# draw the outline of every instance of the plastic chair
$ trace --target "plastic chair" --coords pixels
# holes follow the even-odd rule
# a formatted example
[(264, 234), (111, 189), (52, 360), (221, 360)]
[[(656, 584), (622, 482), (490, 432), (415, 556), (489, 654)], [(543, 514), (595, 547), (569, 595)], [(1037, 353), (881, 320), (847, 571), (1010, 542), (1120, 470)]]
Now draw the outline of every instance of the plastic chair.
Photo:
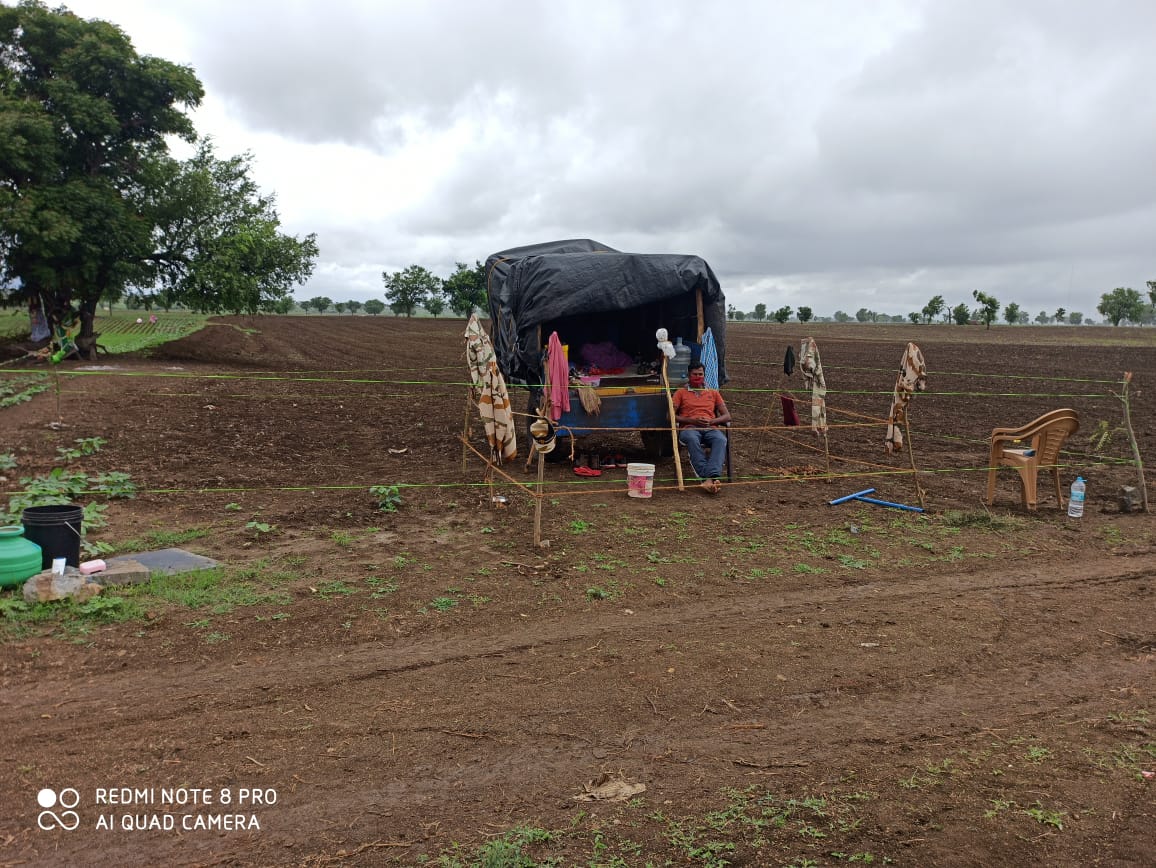
[(1062, 510), (1066, 504), (1061, 490), (1059, 468), (1057, 464), (1060, 450), (1069, 436), (1079, 429), (1078, 415), (1075, 410), (1065, 408), (1052, 411), (1019, 428), (996, 428), (992, 430), (986, 503), (993, 503), (998, 469), (1002, 466), (1010, 466), (1017, 470), (1020, 478), (1023, 504), (1028, 511), (1035, 511), (1037, 507), (1037, 479), (1040, 468), (1051, 469), (1058, 503)]

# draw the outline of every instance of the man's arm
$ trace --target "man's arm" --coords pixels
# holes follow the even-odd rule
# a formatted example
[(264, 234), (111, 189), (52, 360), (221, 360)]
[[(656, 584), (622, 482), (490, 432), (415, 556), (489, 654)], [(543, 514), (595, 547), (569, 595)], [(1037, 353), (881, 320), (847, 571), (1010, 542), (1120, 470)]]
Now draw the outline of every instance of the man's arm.
[(717, 397), (715, 408), (716, 416), (711, 424), (718, 427), (724, 426), (732, 421), (731, 415), (720, 393), (716, 393)]

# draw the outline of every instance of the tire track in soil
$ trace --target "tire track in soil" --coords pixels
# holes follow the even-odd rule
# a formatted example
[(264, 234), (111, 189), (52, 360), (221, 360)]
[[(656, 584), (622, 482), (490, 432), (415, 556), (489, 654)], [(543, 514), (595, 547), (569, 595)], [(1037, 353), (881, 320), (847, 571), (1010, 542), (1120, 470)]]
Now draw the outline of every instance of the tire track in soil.
[[(265, 781), (283, 792), (281, 805), (262, 813), (263, 832), (213, 840), (140, 835), (109, 839), (99, 857), (63, 842), (60, 865), (83, 856), (85, 864), (120, 865), (148, 839), (153, 857), (169, 864), (253, 864), (295, 864), (322, 863), (374, 841), (422, 846), (421, 818), (443, 818), (438, 834), (460, 834), (445, 817), (464, 804), (499, 817), (530, 811), (547, 825), (563, 825), (574, 805), (569, 796), (601, 769), (622, 770), (650, 786), (649, 796), (682, 806), (723, 785), (764, 781), (784, 788), (797, 778), (838, 777), (848, 768), (862, 769), (865, 787), (877, 759), (884, 768), (897, 751), (910, 753), (913, 762), (945, 741), (966, 744), (997, 727), (1029, 728), (1033, 722), (1055, 717), (1057, 707), (1075, 721), (1081, 712), (1072, 695), (1093, 695), (1107, 684), (1138, 683), (1151, 676), (1150, 667), (1136, 659), (1095, 655), (1082, 660), (1052, 659), (1033, 666), (1030, 695), (1025, 693), (1023, 666), (976, 672), (868, 692), (820, 688), (782, 698), (773, 721), (760, 730), (729, 729), (730, 724), (769, 714), (766, 707), (712, 713), (660, 696), (661, 706), (636, 695), (634, 711), (619, 715), (618, 725), (634, 728), (618, 741), (598, 729), (598, 715), (591, 715), (587, 736), (580, 721), (571, 722), (576, 732), (556, 732), (513, 720), (500, 727), (479, 720), (468, 732), (455, 729), (458, 716), (468, 715), (475, 697), (464, 691), (447, 697), (444, 709), (419, 723), (391, 713), (382, 728), (359, 725), (360, 741), (348, 743), (339, 756), (324, 757), (321, 745), (334, 740), (336, 722), (313, 735), (271, 733), (305, 776)], [(781, 600), (761, 599), (751, 606), (680, 607), (598, 630), (552, 625), (528, 641), (500, 643), (481, 648), (469, 639), (439, 653), (434, 642), (413, 643), (404, 656), (417, 657), (385, 668), (372, 658), (383, 650), (368, 647), (295, 680), (291, 660), (255, 679), (278, 681), (278, 700), (234, 704), (219, 723), (254, 728), (253, 736), (271, 734), (252, 724), (254, 709), (313, 689), (317, 706), (351, 707), (350, 695), (364, 691), (364, 681), (389, 673), (410, 678), (391, 687), (399, 697), (436, 689), (439, 667), (464, 665), (497, 656), (527, 654), (531, 649), (690, 625), (721, 616), (750, 622), (820, 606), (880, 608), (939, 589), (957, 577), (942, 575), (896, 587), (794, 593)], [(1099, 563), (1085, 579), (1039, 573), (1013, 582), (997, 571), (972, 576), (951, 595), (961, 601), (976, 594), (1074, 588), (1089, 582), (1116, 587), (1152, 578), (1156, 559), (1146, 558), (1123, 573)], [(70, 710), (90, 718), (90, 728), (73, 722), (57, 735), (85, 740), (99, 731), (115, 743), (121, 726), (136, 726), (142, 719), (105, 718), (83, 702)], [(315, 784), (302, 756), (311, 744), (323, 764), (340, 764), (341, 771)], [(142, 718), (179, 722), (187, 710), (153, 698)], [(229, 668), (226, 697), (248, 693), (256, 674)], [(387, 732), (411, 742), (402, 756), (390, 757), (379, 745)], [(582, 706), (584, 690), (577, 697), (554, 693), (555, 701)], [(336, 680), (321, 676), (340, 673), (350, 662), (361, 671)], [(301, 829), (310, 829), (310, 855), (300, 852)], [(470, 749), (474, 738), (485, 740), (486, 750), (476, 754)], [(136, 694), (158, 690), (154, 685), (136, 685)], [(241, 739), (235, 751), (252, 750)], [(125, 704), (145, 699), (129, 694)], [(190, 849), (202, 852), (188, 862)], [(799, 713), (782, 712), (795, 704)]]
[[(1068, 571), (1041, 568), (1011, 580), (1000, 570), (965, 575), (943, 574), (894, 585), (867, 584), (816, 591), (795, 591), (779, 596), (769, 593), (736, 601), (729, 599), (672, 606), (630, 616), (608, 615), (576, 625), (553, 623), (536, 626), (528, 640), (526, 629), (513, 634), (456, 637), (412, 642), (399, 640), (388, 646), (363, 646), (305, 664), (296, 656), (266, 663), (259, 672), (249, 672), (231, 663), (218, 665), (186, 664), (177, 679), (170, 672), (161, 677), (138, 679), (131, 685), (118, 685), (114, 693), (118, 706), (139, 703), (149, 711), (139, 719), (194, 711), (188, 701), (204, 694), (218, 695), (218, 686), (227, 681), (231, 693), (249, 689), (265, 690), (273, 686), (303, 690), (323, 685), (369, 681), (385, 676), (526, 652), (555, 645), (609, 636), (657, 635), (659, 631), (718, 621), (734, 624), (765, 622), (774, 615), (869, 600), (956, 599), (982, 593), (1123, 584), (1156, 577), (1156, 556), (1131, 557), (1125, 571), (1118, 562), (1099, 562)], [(35, 691), (23, 697), (11, 697), (0, 700), (0, 708), (17, 715), (37, 716), (56, 703), (68, 702), (70, 715), (59, 722), (74, 727), (76, 720), (108, 704), (109, 688), (121, 675), (94, 675), (81, 685), (38, 678)], [(181, 695), (169, 697), (175, 679), (183, 686)], [(157, 708), (158, 699), (175, 704), (175, 708)], [(395, 662), (382, 666), (383, 656), (394, 658)], [(260, 707), (266, 701), (242, 707)]]

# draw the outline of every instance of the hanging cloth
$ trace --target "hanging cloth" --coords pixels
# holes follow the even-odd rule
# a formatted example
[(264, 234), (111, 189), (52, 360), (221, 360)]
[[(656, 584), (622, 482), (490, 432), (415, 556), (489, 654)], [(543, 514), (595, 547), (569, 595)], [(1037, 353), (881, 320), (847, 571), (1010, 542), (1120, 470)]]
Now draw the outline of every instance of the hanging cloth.
[(549, 336), (547, 348), (548, 395), (550, 416), (553, 421), (558, 421), (563, 413), (570, 411), (569, 386), (569, 375), (567, 362), (559, 336), (556, 331)]
[(788, 376), (792, 374), (796, 363), (796, 358), (792, 346), (788, 345), (785, 353), (783, 367), (784, 374), (788, 375)]
[(825, 397), (827, 389), (819, 352), (816, 341), (812, 336), (802, 339), (799, 357), (799, 366), (802, 372), (805, 384), (812, 391), (811, 408), (811, 424), (816, 436), (825, 435), (828, 430), (826, 415)]
[(800, 426), (800, 421), (795, 406), (795, 399), (791, 396), (784, 394), (780, 394), (784, 421), (785, 426)]
[(719, 369), (717, 352), (713, 335), (711, 329), (707, 328), (703, 334), (701, 340), (700, 362), (704, 365), (704, 383), (707, 389), (719, 390)]
[(491, 453), (491, 460), (498, 465), (515, 458), (517, 453), (514, 417), (505, 381), (498, 367), (494, 350), (489, 338), (481, 326), (476, 314), (472, 314), (465, 330), (467, 363), (480, 416), (483, 421)]
[(886, 431), (886, 452), (890, 454), (901, 449), (903, 445), (902, 427), (905, 421), (907, 405), (916, 392), (923, 392), (926, 388), (926, 367), (923, 354), (916, 344), (908, 343), (901, 361), (893, 394), (893, 398)]

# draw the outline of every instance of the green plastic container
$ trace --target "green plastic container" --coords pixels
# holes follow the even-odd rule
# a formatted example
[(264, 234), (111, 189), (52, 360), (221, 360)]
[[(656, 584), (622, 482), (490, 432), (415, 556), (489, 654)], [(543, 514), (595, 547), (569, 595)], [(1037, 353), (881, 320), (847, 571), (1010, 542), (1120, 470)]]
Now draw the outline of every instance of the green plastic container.
[(24, 529), (21, 525), (0, 526), (0, 587), (20, 585), (30, 577), (40, 572), (42, 567), (42, 555), (40, 546), (23, 537)]

